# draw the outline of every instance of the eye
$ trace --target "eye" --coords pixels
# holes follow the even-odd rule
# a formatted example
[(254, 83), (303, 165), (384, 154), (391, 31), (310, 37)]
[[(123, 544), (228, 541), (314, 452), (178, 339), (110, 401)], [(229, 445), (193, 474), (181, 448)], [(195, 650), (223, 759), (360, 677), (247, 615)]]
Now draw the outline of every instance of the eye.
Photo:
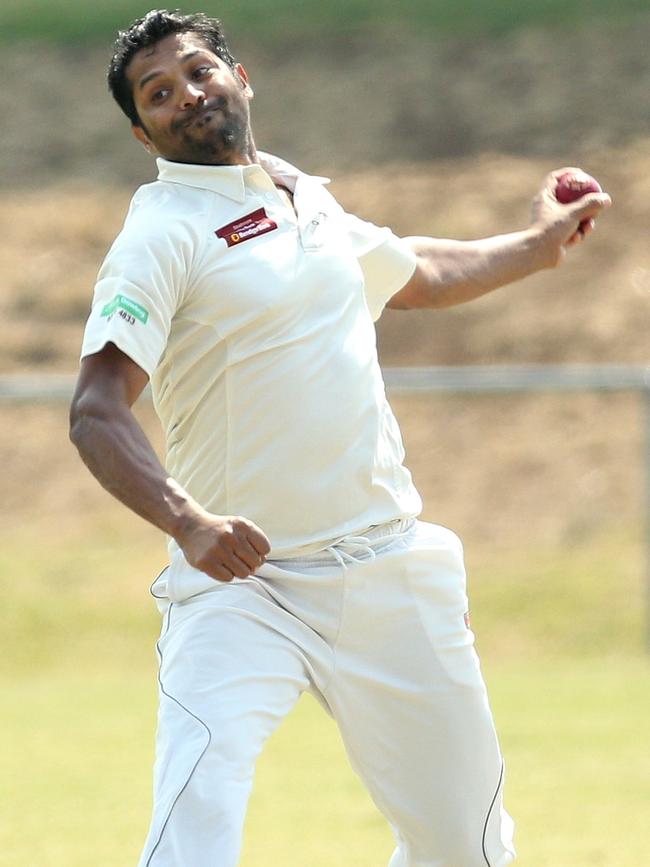
[(192, 74), (193, 78), (198, 79), (203, 77), (208, 74), (214, 68), (208, 64), (204, 64), (196, 68), (195, 68)]
[(159, 104), (166, 98), (170, 91), (169, 88), (159, 88), (151, 93), (149, 98), (151, 103), (155, 104)]

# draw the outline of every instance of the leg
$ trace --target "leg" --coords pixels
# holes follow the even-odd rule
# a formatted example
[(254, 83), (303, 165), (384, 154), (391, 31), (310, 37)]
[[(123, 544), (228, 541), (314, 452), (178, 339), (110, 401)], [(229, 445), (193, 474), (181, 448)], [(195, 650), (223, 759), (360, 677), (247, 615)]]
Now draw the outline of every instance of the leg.
[(295, 703), (309, 682), (304, 659), (296, 644), (282, 634), (280, 619), (286, 615), (252, 583), (220, 586), (168, 608), (158, 646), (160, 659), (160, 703), (154, 781), (154, 810), (150, 831), (139, 867), (233, 867), (238, 863), (245, 812), (252, 784), (255, 762), (264, 742)]
[(338, 638), (336, 678), (326, 696), (339, 723), (351, 761), (396, 832), (399, 844), (389, 867), (504, 867), (514, 859), (511, 821), (502, 809), (503, 764), (470, 630), (465, 627), (464, 616), (467, 606), (460, 542), (447, 530), (421, 524), (414, 538), (380, 556), (374, 562), (350, 568), (345, 633)]

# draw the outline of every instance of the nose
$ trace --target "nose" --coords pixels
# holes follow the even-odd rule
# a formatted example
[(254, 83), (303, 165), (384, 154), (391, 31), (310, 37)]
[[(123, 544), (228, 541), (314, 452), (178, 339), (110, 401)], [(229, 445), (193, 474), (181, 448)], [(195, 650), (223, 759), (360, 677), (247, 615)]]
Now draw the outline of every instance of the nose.
[(199, 88), (192, 82), (187, 82), (181, 97), (181, 108), (183, 109), (194, 108), (201, 104), (206, 98), (204, 91)]

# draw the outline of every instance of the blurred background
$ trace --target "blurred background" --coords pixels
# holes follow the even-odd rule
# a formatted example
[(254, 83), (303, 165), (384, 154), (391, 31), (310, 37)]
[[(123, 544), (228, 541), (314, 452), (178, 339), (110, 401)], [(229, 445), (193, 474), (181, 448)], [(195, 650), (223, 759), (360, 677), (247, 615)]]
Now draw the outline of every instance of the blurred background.
[[(236, 56), (247, 67), (255, 92), (253, 115), (257, 146), (334, 180), (331, 189), (347, 209), (401, 233), (473, 238), (525, 227), (532, 198), (548, 170), (575, 164), (597, 176), (616, 203), (586, 245), (572, 251), (564, 265), (464, 307), (436, 313), (385, 313), (378, 327), (383, 365), (647, 364), (650, 320), (650, 248), (647, 241), (650, 192), (650, 10), (647, 0), (567, 4), (558, 0), (456, 0), (292, 2), (288, 0), (228, 0), (199, 7), (222, 18)], [(638, 867), (646, 861), (650, 795), (649, 690), (646, 581), (647, 408), (638, 392), (393, 397), (403, 430), (409, 464), (425, 500), (425, 518), (453, 527), (465, 541), (475, 630), (509, 769), (508, 806), (518, 820), (521, 863), (544, 867)], [(3, 471), (0, 525), (2, 736), (7, 749), (0, 758), (0, 864), (72, 867), (134, 864), (146, 830), (154, 727), (157, 614), (146, 591), (166, 560), (163, 537), (102, 492), (67, 442), (67, 405), (53, 402), (1, 404), (0, 459)], [(128, 124), (106, 92), (105, 75), (114, 33), (152, 5), (124, 0), (1, 0), (0, 275), (0, 374), (74, 373), (97, 268), (122, 223), (132, 192), (155, 177), (155, 166), (131, 137)], [(262, 760), (247, 831), (244, 866), (374, 867), (388, 861), (391, 835), (346, 765), (334, 727), (306, 700), (280, 729)], [(158, 449), (162, 439), (146, 399), (137, 412)]]

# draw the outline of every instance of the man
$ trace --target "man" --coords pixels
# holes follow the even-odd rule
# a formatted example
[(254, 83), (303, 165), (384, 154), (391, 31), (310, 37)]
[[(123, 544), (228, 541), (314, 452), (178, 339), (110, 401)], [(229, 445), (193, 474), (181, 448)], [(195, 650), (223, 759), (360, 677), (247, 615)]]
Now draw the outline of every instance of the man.
[[(119, 35), (109, 73), (109, 84), (141, 145), (158, 158), (159, 180), (136, 192), (125, 225), (102, 266), (84, 339), (81, 371), (71, 410), (71, 436), (87, 466), (112, 494), (170, 536), (170, 565), (152, 586), (164, 619), (160, 643), (160, 704), (153, 818), (140, 867), (230, 867), (238, 862), (242, 826), (257, 756), (265, 740), (306, 689), (335, 717), (355, 769), (394, 829), (397, 844), (390, 867), (503, 867), (514, 859), (511, 821), (502, 807), (503, 764), (468, 625), (461, 542), (451, 531), (416, 520), (422, 506), (403, 462), (401, 438), (386, 399), (377, 359), (373, 321), (386, 306), (404, 309), (457, 305), (560, 261), (566, 249), (583, 239), (610, 198), (594, 193), (571, 205), (559, 205), (552, 194), (559, 171), (550, 175), (534, 203), (532, 224), (523, 231), (472, 242), (397, 237), (345, 213), (324, 188), (324, 182), (256, 149), (248, 116), (252, 91), (245, 70), (228, 51), (218, 21), (155, 10)], [(130, 410), (149, 379), (167, 440), (167, 467), (162, 467)]]

